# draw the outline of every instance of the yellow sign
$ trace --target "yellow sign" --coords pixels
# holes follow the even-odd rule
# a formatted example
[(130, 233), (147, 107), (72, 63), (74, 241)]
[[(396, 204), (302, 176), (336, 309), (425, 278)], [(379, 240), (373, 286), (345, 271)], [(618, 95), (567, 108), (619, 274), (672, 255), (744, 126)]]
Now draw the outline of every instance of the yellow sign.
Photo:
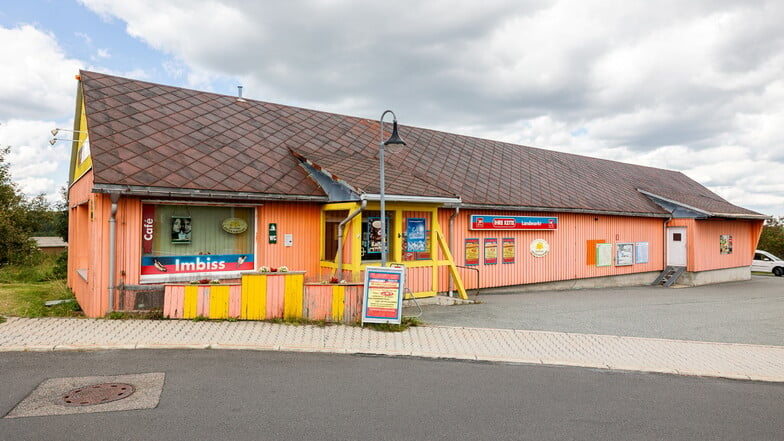
[(247, 221), (239, 218), (228, 218), (222, 221), (222, 228), (227, 232), (231, 234), (240, 234), (246, 231), (248, 227)]

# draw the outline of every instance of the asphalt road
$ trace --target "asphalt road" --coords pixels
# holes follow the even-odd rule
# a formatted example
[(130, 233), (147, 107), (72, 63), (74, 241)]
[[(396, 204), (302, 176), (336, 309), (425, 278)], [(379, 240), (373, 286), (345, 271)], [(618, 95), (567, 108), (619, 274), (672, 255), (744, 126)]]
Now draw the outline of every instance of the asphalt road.
[[(484, 290), (478, 295), (479, 305), (424, 306), (421, 321), (435, 325), (553, 331), (719, 342), (756, 344), (784, 346), (784, 277), (755, 276), (748, 281), (684, 288), (638, 287), (535, 292), (524, 293), (516, 291), (514, 287)], [(405, 312), (414, 312), (412, 307)]]
[(95, 352), (1, 353), (0, 415), (5, 415), (46, 379), (81, 376), (166, 373), (159, 404), (153, 409), (0, 419), (0, 440), (203, 440), (336, 440), (465, 440), (566, 440), (570, 439), (625, 440), (780, 440), (784, 429), (784, 384), (762, 383), (573, 368), (344, 355), (242, 351), (198, 350), (194, 351), (132, 350)]

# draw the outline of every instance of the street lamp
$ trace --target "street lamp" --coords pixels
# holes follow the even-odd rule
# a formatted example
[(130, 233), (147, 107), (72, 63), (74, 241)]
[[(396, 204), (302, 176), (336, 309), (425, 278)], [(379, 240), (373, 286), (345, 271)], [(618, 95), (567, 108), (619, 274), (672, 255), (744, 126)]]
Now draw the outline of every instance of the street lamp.
[[(381, 226), (380, 231), (382, 243), (381, 258), (381, 266), (385, 267), (387, 262), (388, 252), (386, 230), (385, 201), (385, 178), (384, 149), (386, 145), (394, 144), (401, 145), (407, 145), (398, 134), (396, 115), (391, 110), (387, 110), (382, 113), (379, 121), (380, 133), (380, 141), (379, 145), (380, 153), (380, 218)], [(393, 114), (393, 128), (392, 133), (389, 139), (384, 142), (383, 120), (387, 113)]]

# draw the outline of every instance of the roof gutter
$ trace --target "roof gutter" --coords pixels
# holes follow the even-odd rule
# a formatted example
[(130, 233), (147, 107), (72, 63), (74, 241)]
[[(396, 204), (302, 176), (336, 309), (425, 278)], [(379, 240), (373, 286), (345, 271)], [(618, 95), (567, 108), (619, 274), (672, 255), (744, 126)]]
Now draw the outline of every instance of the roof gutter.
[(112, 184), (93, 184), (92, 193), (110, 193), (121, 192), (126, 196), (158, 197), (179, 198), (195, 198), (221, 200), (242, 200), (265, 201), (299, 201), (328, 202), (328, 198), (324, 196), (294, 195), (245, 192), (218, 191), (206, 190), (159, 187), (135, 186)]
[(339, 223), (338, 230), (338, 242), (337, 253), (335, 258), (337, 262), (337, 271), (336, 276), (339, 281), (343, 279), (342, 273), (343, 261), (343, 245), (345, 225), (355, 217), (366, 209), (367, 203), (366, 199), (362, 198), (360, 207), (351, 213), (343, 220)]
[(770, 218), (770, 216), (759, 214), (749, 214), (727, 213), (714, 213), (685, 204), (641, 189), (637, 189), (637, 191), (647, 196), (659, 199), (666, 202), (703, 214), (709, 217), (718, 217), (736, 219), (761, 219), (766, 220)]
[[(444, 204), (448, 204), (461, 205), (461, 198), (443, 197), (415, 196), (411, 195), (390, 195), (385, 193), (384, 197), (386, 201), (401, 202), (421, 203)], [(372, 194), (366, 193), (362, 195), (369, 201), (380, 201), (380, 194)]]
[(613, 215), (633, 217), (644, 217), (665, 218), (669, 217), (669, 213), (652, 213), (630, 212), (603, 210), (572, 208), (550, 207), (536, 207), (514, 206), (495, 205), (473, 204), (460, 204), (461, 209), (486, 210), (524, 211), (537, 212), (551, 212), (602, 215)]

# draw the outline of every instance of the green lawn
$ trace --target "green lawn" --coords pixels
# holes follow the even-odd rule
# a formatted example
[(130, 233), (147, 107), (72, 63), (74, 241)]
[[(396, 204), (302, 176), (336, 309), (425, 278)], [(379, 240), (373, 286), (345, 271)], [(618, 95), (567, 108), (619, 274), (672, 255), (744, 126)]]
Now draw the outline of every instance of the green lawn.
[(28, 265), (9, 265), (0, 267), (0, 317), (48, 317), (55, 316), (64, 317), (83, 316), (76, 301), (61, 304), (49, 307), (45, 306), (45, 302), (51, 300), (74, 299), (72, 292), (67, 287), (64, 279), (57, 275), (57, 265), (62, 263), (62, 258), (45, 256), (39, 259), (36, 264)]

